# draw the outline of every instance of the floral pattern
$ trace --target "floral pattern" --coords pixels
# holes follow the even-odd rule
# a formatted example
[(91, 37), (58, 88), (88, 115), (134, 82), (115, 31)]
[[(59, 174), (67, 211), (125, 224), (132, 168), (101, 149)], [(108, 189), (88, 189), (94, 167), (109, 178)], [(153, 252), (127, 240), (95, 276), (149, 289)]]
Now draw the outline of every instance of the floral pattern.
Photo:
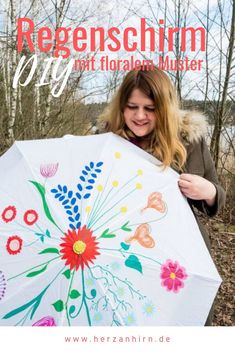
[(4, 275), (2, 271), (0, 269), (0, 300), (4, 298), (6, 291), (6, 280)]
[(38, 218), (38, 213), (34, 210), (29, 210), (25, 212), (24, 217), (24, 221), (26, 224), (31, 226), (32, 225), (37, 222)]
[(10, 222), (15, 219), (17, 211), (16, 213), (16, 207), (14, 206), (9, 206), (5, 208), (2, 213), (2, 217), (3, 221), (7, 223)]
[(48, 178), (53, 177), (56, 173), (58, 169), (59, 163), (53, 163), (49, 164), (42, 164), (40, 167), (40, 172), (43, 177)]
[(98, 251), (98, 242), (96, 241), (96, 237), (93, 236), (91, 230), (87, 229), (85, 225), (84, 227), (77, 230), (68, 231), (65, 235), (65, 237), (61, 238), (64, 242), (60, 244), (61, 250), (59, 251), (63, 254), (62, 259), (66, 260), (65, 264), (69, 266), (71, 271), (72, 269), (78, 270), (80, 266), (83, 270), (85, 266), (89, 266), (89, 262), (92, 263), (100, 253)]
[[(5, 223), (11, 222), (22, 228), (22, 238), (15, 234), (7, 238), (6, 250), (9, 255), (19, 254), (22, 250), (27, 251), (37, 243), (36, 249), (41, 249), (35, 254), (36, 265), (25, 264), (24, 270), (6, 279), (0, 271), (1, 288), (0, 295), (4, 296), (7, 282), (16, 280), (23, 277), (28, 281), (38, 278), (42, 287), (26, 301), (6, 312), (0, 320), (10, 320), (16, 325), (49, 326), (56, 326), (57, 317), (62, 314), (68, 326), (75, 325), (82, 316), (82, 325), (86, 324), (90, 326), (101, 323), (107, 323), (107, 316), (111, 326), (125, 325), (129, 326), (138, 324), (133, 303), (135, 301), (141, 304), (143, 314), (152, 317), (157, 313), (155, 306), (138, 285), (142, 280), (145, 273), (145, 260), (158, 268), (160, 278), (156, 279), (166, 290), (175, 293), (182, 289), (187, 276), (185, 270), (177, 261), (169, 260), (164, 264), (149, 253), (158, 244), (155, 240), (156, 235), (151, 231), (151, 223), (158, 222), (167, 215), (167, 205), (162, 194), (156, 191), (150, 194), (147, 199), (147, 207), (138, 210), (139, 214), (145, 213), (145, 222), (132, 223), (129, 211), (128, 199), (133, 193), (138, 199), (138, 194), (143, 188), (142, 178), (143, 170), (138, 169), (135, 174), (122, 183), (110, 174), (101, 182), (101, 177), (104, 164), (102, 161), (89, 161), (81, 170), (75, 186), (68, 185), (62, 182), (56, 182), (50, 188), (45, 185), (52, 181), (44, 180), (44, 185), (35, 179), (28, 182), (35, 188), (35, 194), (41, 201), (38, 209), (28, 209), (23, 215), (24, 224), (20, 224), (20, 218), (15, 206), (7, 206), (2, 212), (2, 218)], [(41, 164), (38, 173), (46, 179), (56, 176), (59, 163), (52, 163), (47, 165)], [(54, 218), (54, 210), (48, 202), (48, 196), (54, 200), (54, 204), (64, 213), (64, 220), (59, 225), (58, 220)], [(67, 291), (52, 291), (54, 283), (63, 283)], [(26, 240), (23, 233), (26, 228), (34, 237), (32, 241)], [(155, 218), (147, 218), (148, 208), (152, 208), (155, 213)], [(130, 279), (132, 271), (139, 279), (135, 286)], [(119, 152), (115, 152), (114, 158), (119, 161), (123, 155)], [(48, 300), (49, 304), (43, 316), (41, 309)], [(41, 222), (43, 217), (48, 222), (42, 226)], [(118, 218), (123, 220), (118, 224)], [(107, 263), (107, 256), (111, 261)], [(47, 276), (47, 272), (54, 275)]]
[(57, 326), (53, 317), (49, 316), (45, 316), (47, 317), (44, 317), (39, 320), (32, 325), (33, 326)]
[(14, 235), (10, 237), (9, 237), (7, 241), (6, 247), (7, 251), (10, 255), (15, 255), (21, 252), (22, 246), (23, 241), (22, 240), (19, 236), (15, 235)]
[(186, 272), (184, 267), (180, 266), (177, 261), (173, 262), (172, 260), (167, 260), (165, 264), (161, 266), (161, 274), (160, 276), (162, 280), (162, 286), (167, 288), (166, 289), (169, 291), (173, 291), (174, 293), (178, 293), (180, 289), (184, 287), (184, 281), (186, 280), (187, 276)]

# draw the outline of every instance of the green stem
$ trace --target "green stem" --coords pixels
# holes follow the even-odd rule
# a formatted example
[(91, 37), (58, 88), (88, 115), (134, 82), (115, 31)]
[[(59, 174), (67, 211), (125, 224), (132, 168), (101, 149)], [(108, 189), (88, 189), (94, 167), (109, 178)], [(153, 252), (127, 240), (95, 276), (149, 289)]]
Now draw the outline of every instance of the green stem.
[[(128, 251), (125, 251), (125, 254), (138, 256), (152, 261), (156, 263), (161, 266), (162, 266), (162, 263), (159, 262), (147, 256)], [(98, 249), (103, 250), (110, 251), (119, 252), (121, 253), (124, 258), (125, 256), (123, 252), (122, 249), (114, 249), (104, 248), (100, 248)]]
[(75, 273), (75, 270), (73, 270), (71, 278), (69, 287), (66, 301), (65, 303), (66, 315), (68, 321), (68, 325), (71, 326), (69, 315), (68, 310), (68, 306), (69, 296), (72, 286)]
[(117, 205), (123, 200), (126, 198), (135, 191), (136, 191), (136, 188), (135, 188), (125, 195), (120, 199), (111, 207), (106, 211), (99, 217), (98, 217), (96, 221), (92, 222), (91, 221), (90, 228), (94, 226), (99, 220), (113, 209)]
[(22, 275), (34, 269), (44, 265), (47, 264), (48, 264), (53, 261), (61, 257), (61, 255), (58, 256), (48, 261), (41, 264), (35, 266), (19, 274), (8, 279), (8, 281), (9, 281)]
[(87, 317), (89, 325), (90, 327), (91, 325), (91, 321), (90, 317), (89, 310), (86, 300), (85, 284), (84, 275), (84, 271), (83, 269), (81, 270), (82, 274), (82, 283), (83, 295), (83, 299), (82, 299), (85, 306)]

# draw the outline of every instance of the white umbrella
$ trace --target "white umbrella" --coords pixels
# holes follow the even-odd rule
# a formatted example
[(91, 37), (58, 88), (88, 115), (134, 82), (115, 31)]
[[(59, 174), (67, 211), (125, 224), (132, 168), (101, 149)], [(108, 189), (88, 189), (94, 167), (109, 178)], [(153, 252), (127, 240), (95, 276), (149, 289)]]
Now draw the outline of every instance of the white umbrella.
[(205, 245), (191, 210), (178, 187), (178, 174), (170, 168), (163, 170), (156, 159), (127, 141), (113, 134), (109, 133), (95, 136), (78, 137), (68, 136), (67, 138), (16, 142), (0, 159), (0, 325), (25, 325), (44, 326), (67, 325), (155, 325), (204, 325), (221, 280)]

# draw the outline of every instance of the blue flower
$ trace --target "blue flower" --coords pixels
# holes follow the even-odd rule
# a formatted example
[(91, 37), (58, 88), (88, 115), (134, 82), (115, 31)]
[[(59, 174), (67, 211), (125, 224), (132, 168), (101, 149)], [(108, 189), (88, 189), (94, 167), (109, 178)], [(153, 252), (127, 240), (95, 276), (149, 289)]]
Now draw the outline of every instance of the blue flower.
[(155, 308), (152, 302), (146, 302), (143, 307), (143, 311), (146, 316), (152, 316), (155, 312)]
[(133, 313), (129, 313), (125, 318), (124, 316), (124, 321), (126, 326), (134, 326), (136, 323), (136, 319)]

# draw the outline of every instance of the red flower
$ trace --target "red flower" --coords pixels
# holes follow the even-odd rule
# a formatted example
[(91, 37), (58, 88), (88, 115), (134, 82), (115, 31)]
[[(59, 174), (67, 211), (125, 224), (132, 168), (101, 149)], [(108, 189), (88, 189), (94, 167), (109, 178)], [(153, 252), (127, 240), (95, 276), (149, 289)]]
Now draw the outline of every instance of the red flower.
[(22, 242), (23, 242), (21, 238), (15, 235), (9, 237), (7, 241), (6, 248), (9, 254), (14, 255), (21, 252), (22, 246)]
[(24, 217), (24, 222), (28, 225), (33, 225), (38, 219), (38, 215), (36, 211), (34, 210), (29, 210), (25, 212)]
[(70, 266), (70, 270), (74, 269), (79, 270), (77, 269), (81, 266), (83, 270), (85, 265), (88, 266), (88, 262), (93, 263), (93, 260), (95, 260), (97, 255), (100, 255), (97, 244), (95, 236), (92, 236), (92, 231), (85, 226), (76, 230), (68, 230), (68, 231), (64, 238), (60, 238), (65, 242), (60, 244), (61, 248), (63, 248), (59, 251), (63, 254), (62, 259), (66, 260), (65, 264)]
[(6, 207), (2, 213), (2, 218), (6, 223), (12, 221), (16, 216), (16, 212), (17, 214), (15, 206), (8, 206), (7, 209)]
[(166, 287), (167, 291), (173, 291), (174, 293), (178, 293), (180, 289), (184, 287), (184, 285), (183, 281), (188, 277), (185, 271), (185, 268), (179, 265), (177, 261), (173, 262), (172, 260), (167, 260), (165, 264), (162, 265), (161, 270), (160, 279), (161, 277), (162, 281), (161, 285), (165, 287)]

